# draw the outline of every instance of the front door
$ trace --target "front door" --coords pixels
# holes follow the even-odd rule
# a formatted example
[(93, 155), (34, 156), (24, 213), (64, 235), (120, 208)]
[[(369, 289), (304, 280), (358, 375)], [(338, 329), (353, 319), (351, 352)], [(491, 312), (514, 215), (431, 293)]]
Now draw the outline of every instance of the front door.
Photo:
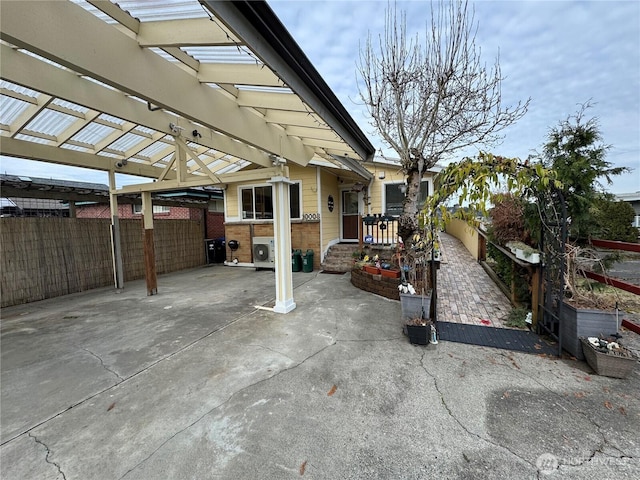
[(342, 191), (342, 200), (341, 204), (342, 214), (342, 241), (359, 241), (359, 226), (360, 222), (359, 205), (359, 193), (357, 192), (345, 190), (346, 191)]

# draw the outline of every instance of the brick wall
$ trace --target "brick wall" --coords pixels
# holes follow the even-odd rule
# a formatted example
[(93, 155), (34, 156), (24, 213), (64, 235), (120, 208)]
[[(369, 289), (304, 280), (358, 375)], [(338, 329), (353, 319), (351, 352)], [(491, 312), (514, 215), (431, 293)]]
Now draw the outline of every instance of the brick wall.
[(370, 274), (361, 269), (355, 269), (351, 270), (351, 283), (356, 287), (362, 290), (383, 296), (384, 297), (396, 300), (400, 300), (398, 287), (400, 280)]
[[(170, 207), (169, 213), (154, 213), (154, 219), (169, 219), (200, 220), (202, 217), (202, 208), (193, 209), (184, 207)], [(93, 205), (76, 206), (76, 218), (110, 218), (110, 208), (109, 204), (97, 204)], [(133, 206), (130, 204), (118, 204), (118, 215), (120, 219), (137, 219), (142, 218), (142, 214), (137, 214), (133, 212)]]
[(224, 218), (224, 213), (220, 212), (207, 212), (206, 217), (206, 237), (210, 239), (216, 239), (226, 237)]
[[(237, 257), (240, 263), (249, 263), (253, 262), (251, 247), (251, 238), (257, 236), (264, 236), (269, 237), (273, 236), (273, 223), (250, 224), (242, 223), (227, 223), (225, 226), (225, 233), (227, 244), (227, 257), (230, 261)], [(318, 270), (321, 264), (320, 251), (320, 226), (319, 222), (308, 222), (302, 221), (291, 223), (291, 235), (292, 249), (300, 249), (304, 253), (309, 249), (314, 250), (314, 270)], [(236, 252), (232, 252), (228, 247), (228, 242), (233, 239), (239, 241), (240, 247)]]

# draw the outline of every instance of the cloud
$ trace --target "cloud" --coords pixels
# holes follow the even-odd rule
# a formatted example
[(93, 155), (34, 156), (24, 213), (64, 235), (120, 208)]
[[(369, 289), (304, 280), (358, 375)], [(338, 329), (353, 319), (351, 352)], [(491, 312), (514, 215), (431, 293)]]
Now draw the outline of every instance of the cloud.
[[(496, 150), (503, 154), (524, 158), (543, 144), (550, 129), (579, 109), (579, 105), (591, 99), (595, 103), (589, 114), (599, 118), (605, 143), (612, 144), (609, 160), (617, 164), (636, 168), (640, 166), (640, 43), (640, 1), (498, 1), (488, 0), (472, 2), (478, 27), (477, 42), (485, 62), (491, 65), (498, 54), (504, 79), (502, 91), (504, 104), (511, 105), (531, 97), (531, 105), (528, 113), (519, 123), (506, 129), (504, 142)], [(321, 74), (365, 132), (371, 132), (363, 107), (352, 102), (359, 97), (353, 75), (359, 52), (359, 44), (365, 42), (369, 31), (374, 39), (384, 31), (384, 12), (388, 2), (336, 1), (319, 2), (277, 1), (268, 2)], [(430, 14), (430, 1), (398, 1), (398, 8), (406, 11), (409, 32), (423, 31)], [(640, 173), (615, 180), (612, 192), (640, 190)], [(376, 134), (370, 137), (376, 148), (383, 144)]]

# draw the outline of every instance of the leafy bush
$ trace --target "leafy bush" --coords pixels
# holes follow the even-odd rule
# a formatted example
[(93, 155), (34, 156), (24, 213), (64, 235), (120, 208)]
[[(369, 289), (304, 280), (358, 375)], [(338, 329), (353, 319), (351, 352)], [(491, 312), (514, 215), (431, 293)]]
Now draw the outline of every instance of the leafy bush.
[(525, 228), (525, 202), (511, 194), (502, 194), (493, 196), (492, 200), (494, 207), (490, 210), (491, 226), (489, 229), (489, 236), (494, 242), (500, 245), (504, 245), (510, 241), (522, 241), (526, 243), (530, 240), (530, 234)]
[(630, 242), (636, 242), (638, 233), (637, 229), (632, 224), (635, 214), (634, 210), (630, 203), (622, 201), (615, 201), (606, 197), (602, 197), (595, 201), (590, 210), (594, 220), (594, 228), (592, 232), (593, 237), (608, 240), (612, 240)]

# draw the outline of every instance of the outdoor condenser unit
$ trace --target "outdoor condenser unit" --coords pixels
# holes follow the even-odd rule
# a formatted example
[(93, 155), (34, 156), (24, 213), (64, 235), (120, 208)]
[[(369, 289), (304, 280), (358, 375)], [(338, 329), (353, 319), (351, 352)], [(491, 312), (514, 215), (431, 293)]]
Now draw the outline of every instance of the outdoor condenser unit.
[(275, 269), (274, 237), (253, 237), (253, 261), (256, 268), (268, 268)]

